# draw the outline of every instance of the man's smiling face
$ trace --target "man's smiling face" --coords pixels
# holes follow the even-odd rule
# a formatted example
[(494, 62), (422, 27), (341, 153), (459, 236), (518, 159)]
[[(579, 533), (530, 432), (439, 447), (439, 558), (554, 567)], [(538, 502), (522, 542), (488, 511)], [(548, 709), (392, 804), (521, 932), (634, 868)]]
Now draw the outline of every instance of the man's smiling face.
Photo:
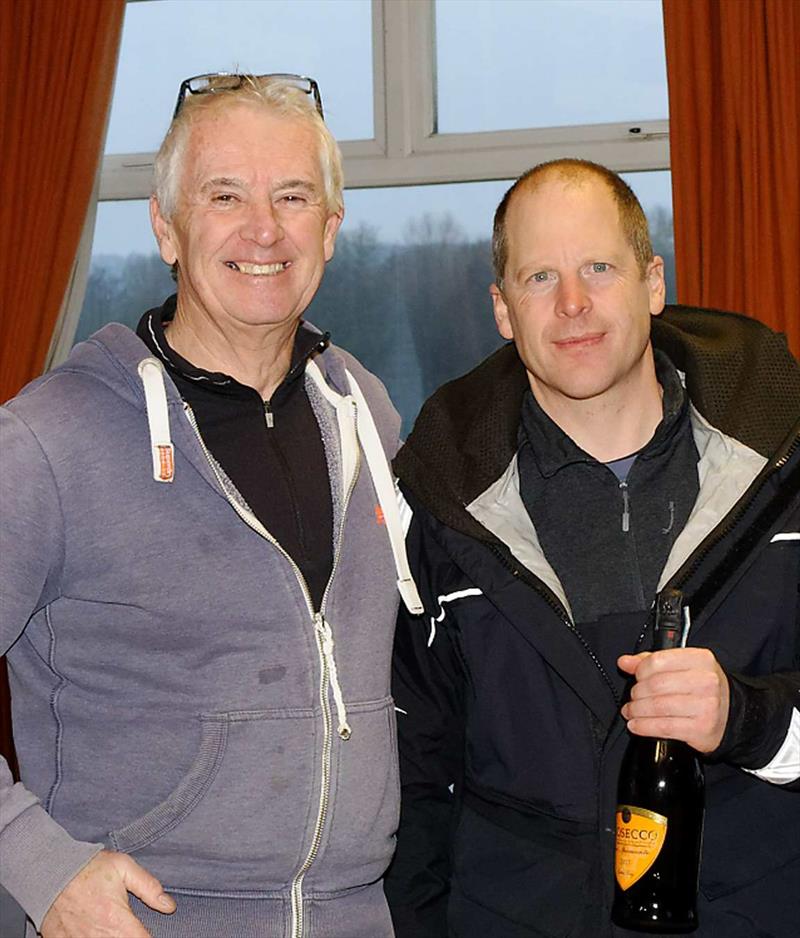
[(192, 127), (182, 161), (176, 209), (171, 219), (165, 219), (155, 198), (151, 202), (151, 215), (162, 258), (167, 264), (178, 263), (178, 305), (183, 316), (221, 329), (239, 331), (247, 327), (287, 325), (299, 320), (318, 288), (326, 261), (331, 258), (342, 215), (327, 208), (319, 155), (319, 143), (311, 126), (302, 120), (275, 114), (245, 103), (203, 114)]
[(582, 401), (604, 398), (633, 404), (644, 399), (646, 389), (655, 381), (649, 339), (651, 317), (660, 313), (664, 305), (663, 261), (656, 256), (642, 273), (621, 226), (617, 205), (607, 184), (592, 177), (576, 182), (566, 182), (557, 176), (543, 181), (534, 191), (520, 190), (509, 207), (506, 224), (509, 249), (503, 288), (492, 287), (496, 321), (502, 336), (515, 342), (537, 400), (551, 415)]

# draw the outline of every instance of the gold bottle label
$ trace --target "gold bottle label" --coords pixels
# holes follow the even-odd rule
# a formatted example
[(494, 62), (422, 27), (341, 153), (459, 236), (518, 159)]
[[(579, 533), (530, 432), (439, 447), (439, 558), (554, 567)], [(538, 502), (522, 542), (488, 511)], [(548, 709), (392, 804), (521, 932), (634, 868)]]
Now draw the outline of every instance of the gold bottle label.
[(665, 842), (668, 822), (666, 817), (646, 809), (627, 805), (619, 805), (616, 814), (616, 832), (615, 873), (617, 882), (624, 892), (634, 884), (653, 866)]

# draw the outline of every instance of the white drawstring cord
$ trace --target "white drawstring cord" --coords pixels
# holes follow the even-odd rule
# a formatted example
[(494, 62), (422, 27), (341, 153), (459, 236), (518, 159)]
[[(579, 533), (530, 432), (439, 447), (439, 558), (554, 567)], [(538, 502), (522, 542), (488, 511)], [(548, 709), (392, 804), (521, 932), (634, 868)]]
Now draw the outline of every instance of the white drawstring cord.
[(328, 668), (330, 683), (333, 694), (337, 712), (338, 723), (337, 730), (339, 736), (344, 740), (350, 739), (351, 729), (347, 721), (346, 708), (340, 686), (336, 664), (333, 652), (334, 648), (333, 634), (329, 624), (322, 615), (317, 614), (315, 626), (320, 636), (323, 654)]
[(174, 457), (174, 447), (171, 441), (167, 399), (164, 381), (164, 369), (160, 361), (153, 357), (147, 357), (138, 364), (138, 371), (143, 385), (150, 438), (154, 480), (161, 482), (173, 482), (175, 470)]
[(357, 424), (358, 436), (365, 454), (388, 533), (398, 575), (397, 584), (400, 595), (408, 611), (413, 614), (421, 614), (424, 609), (411, 573), (405, 547), (405, 538), (394, 480), (382, 443), (369, 407), (359, 386), (352, 374), (346, 370), (351, 392), (357, 404)]
[(347, 451), (347, 441), (345, 436), (343, 415), (351, 416), (352, 412), (350, 408), (355, 400), (357, 434), (370, 472), (390, 541), (397, 573), (397, 586), (404, 603), (411, 614), (421, 614), (424, 610), (408, 562), (405, 547), (405, 537), (394, 479), (368, 404), (354, 376), (346, 369), (351, 395), (341, 396), (328, 385), (318, 365), (312, 360), (307, 363), (306, 369), (325, 398), (336, 408), (342, 436), (342, 457), (345, 468), (353, 466), (354, 460)]
[[(346, 369), (350, 395), (341, 395), (329, 386), (316, 362), (309, 360), (305, 369), (325, 398), (336, 410), (341, 442), (344, 490), (348, 488), (356, 467), (354, 444), (360, 442), (376, 493), (389, 538), (397, 574), (397, 584), (402, 600), (412, 614), (424, 611), (410, 569), (405, 549), (405, 536), (395, 484), (386, 455), (368, 405), (353, 375)], [(338, 735), (344, 740), (350, 739), (351, 734), (335, 661), (333, 635), (330, 626), (321, 614), (317, 614), (315, 623), (327, 667), (338, 718)], [(354, 416), (356, 427), (352, 424)]]

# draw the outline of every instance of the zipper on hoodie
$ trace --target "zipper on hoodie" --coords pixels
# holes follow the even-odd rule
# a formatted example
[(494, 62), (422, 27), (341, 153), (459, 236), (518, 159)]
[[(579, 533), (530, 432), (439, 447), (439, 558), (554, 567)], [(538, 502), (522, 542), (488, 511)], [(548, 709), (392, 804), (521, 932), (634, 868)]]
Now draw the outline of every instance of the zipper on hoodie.
[(264, 400), (263, 405), (266, 427), (271, 430), (274, 426), (274, 413), (271, 406), (271, 400)]
[[(315, 611), (309, 589), (302, 572), (293, 559), (257, 518), (232, 499), (205, 444), (190, 406), (184, 402), (184, 410), (219, 485), (228, 501), (242, 520), (252, 529), (273, 545), (289, 562), (303, 592), (314, 627), (320, 665), (320, 677), (319, 692), (323, 723), (322, 765), (319, 809), (310, 847), (303, 863), (293, 878), (291, 884), (291, 903), (292, 915), (291, 938), (302, 938), (304, 925), (303, 912), (302, 881), (317, 856), (328, 812), (330, 789), (330, 767), (332, 747), (332, 725), (329, 695), (330, 671), (323, 645), (324, 612), (327, 600), (339, 563), (342, 551), (346, 512), (360, 472), (361, 462), (361, 448), (356, 446), (356, 462), (351, 480), (344, 500), (331, 573), (320, 603), (320, 612)], [(356, 405), (353, 401), (353, 424), (355, 428)]]
[(253, 530), (274, 546), (289, 562), (302, 589), (310, 615), (313, 621), (316, 614), (309, 589), (301, 570), (293, 559), (274, 537), (254, 515), (243, 507), (231, 497), (225, 484), (216, 467), (215, 462), (206, 445), (199, 430), (194, 414), (190, 405), (184, 402), (184, 411), (191, 426), (194, 431), (211, 469), (226, 499), (240, 518)]
[[(345, 498), (337, 546), (334, 556), (332, 571), (321, 602), (321, 611), (315, 619), (315, 631), (321, 663), (320, 697), (322, 701), (324, 727), (322, 777), (319, 811), (310, 848), (303, 862), (291, 882), (291, 898), (292, 920), (291, 938), (302, 938), (304, 929), (302, 884), (305, 876), (317, 856), (327, 815), (330, 790), (330, 764), (332, 745), (332, 730), (330, 704), (328, 697), (329, 672), (327, 658), (324, 652), (321, 627), (324, 623), (324, 611), (328, 594), (336, 572), (341, 554), (345, 514), (360, 471), (361, 453), (359, 446), (354, 473)], [(356, 406), (353, 402), (353, 417), (355, 421)]]

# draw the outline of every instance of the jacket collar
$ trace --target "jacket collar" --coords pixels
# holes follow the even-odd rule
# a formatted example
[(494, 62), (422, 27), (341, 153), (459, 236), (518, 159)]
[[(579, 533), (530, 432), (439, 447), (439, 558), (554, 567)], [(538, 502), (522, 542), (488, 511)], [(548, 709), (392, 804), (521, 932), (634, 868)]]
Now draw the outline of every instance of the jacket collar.
[[(551, 477), (564, 467), (577, 463), (597, 463), (596, 459), (583, 450), (544, 412), (530, 389), (523, 396), (520, 421), (519, 438), (520, 445), (529, 444), (540, 475), (544, 478)], [(656, 350), (655, 355), (656, 375), (663, 392), (663, 416), (651, 438), (639, 452), (628, 455), (646, 459), (652, 458), (664, 452), (669, 446), (688, 411), (688, 399), (676, 369), (664, 353)]]
[[(424, 405), (409, 438), (394, 461), (395, 471), (406, 487), (440, 522), (480, 539), (494, 542), (495, 538), (464, 509), (502, 475), (516, 454), (522, 402), (528, 386), (526, 371), (513, 344), (509, 342), (462, 378), (444, 385)], [(787, 350), (784, 338), (747, 316), (683, 306), (670, 306), (651, 323), (654, 347), (664, 352), (684, 376), (689, 399), (707, 422), (764, 456), (774, 453), (797, 424), (800, 395), (800, 366)]]

